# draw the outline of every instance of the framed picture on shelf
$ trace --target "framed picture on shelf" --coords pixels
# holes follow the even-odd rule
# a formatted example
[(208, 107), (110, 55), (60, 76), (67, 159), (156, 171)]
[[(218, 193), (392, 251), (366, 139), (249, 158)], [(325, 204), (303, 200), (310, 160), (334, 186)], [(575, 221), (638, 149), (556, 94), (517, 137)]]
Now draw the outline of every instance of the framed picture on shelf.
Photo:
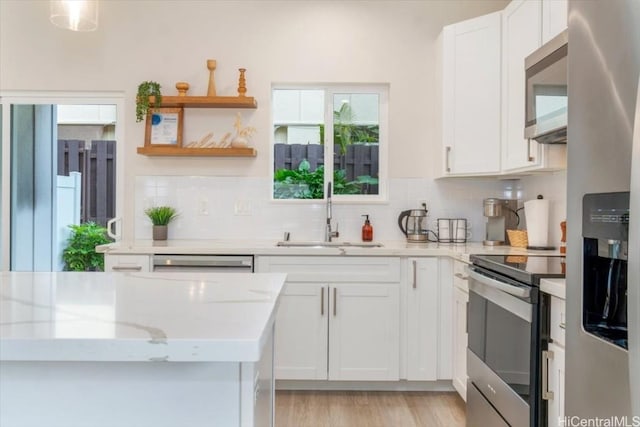
[(183, 108), (163, 108), (153, 108), (147, 113), (145, 136), (145, 146), (167, 146), (182, 147), (183, 119)]

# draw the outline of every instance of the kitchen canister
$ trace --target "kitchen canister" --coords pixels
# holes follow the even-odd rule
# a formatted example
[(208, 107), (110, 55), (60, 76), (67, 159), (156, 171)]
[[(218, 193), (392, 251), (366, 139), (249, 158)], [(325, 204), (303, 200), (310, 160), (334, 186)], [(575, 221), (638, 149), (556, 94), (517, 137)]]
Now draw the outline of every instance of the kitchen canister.
[(527, 230), (528, 248), (531, 249), (554, 249), (548, 245), (549, 225), (549, 201), (544, 199), (540, 194), (535, 200), (525, 201), (524, 206)]

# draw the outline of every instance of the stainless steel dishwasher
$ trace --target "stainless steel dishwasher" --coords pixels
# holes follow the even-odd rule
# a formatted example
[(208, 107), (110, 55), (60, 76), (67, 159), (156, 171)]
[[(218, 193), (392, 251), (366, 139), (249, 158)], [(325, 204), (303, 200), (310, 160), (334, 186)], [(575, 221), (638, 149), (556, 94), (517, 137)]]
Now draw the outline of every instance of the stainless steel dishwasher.
[(253, 273), (253, 255), (153, 255), (153, 262), (152, 271), (159, 272), (175, 271), (186, 272), (217, 272), (240, 273)]

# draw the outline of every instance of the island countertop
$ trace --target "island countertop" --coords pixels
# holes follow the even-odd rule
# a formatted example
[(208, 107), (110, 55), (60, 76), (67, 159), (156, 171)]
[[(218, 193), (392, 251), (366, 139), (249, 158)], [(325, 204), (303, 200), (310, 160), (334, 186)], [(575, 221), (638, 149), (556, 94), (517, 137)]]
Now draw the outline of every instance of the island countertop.
[(264, 342), (271, 332), (280, 293), (286, 278), (285, 274), (173, 273), (75, 273), (71, 272), (43, 273), (0, 272), (0, 361), (104, 361), (239, 362), (259, 361)]

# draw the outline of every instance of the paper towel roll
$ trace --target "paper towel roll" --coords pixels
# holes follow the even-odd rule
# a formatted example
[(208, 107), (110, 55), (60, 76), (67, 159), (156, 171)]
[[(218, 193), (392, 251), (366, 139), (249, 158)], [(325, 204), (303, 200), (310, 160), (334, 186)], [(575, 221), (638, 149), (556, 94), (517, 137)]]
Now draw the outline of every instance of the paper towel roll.
[(524, 202), (524, 206), (528, 238), (528, 245), (531, 247), (544, 247), (548, 246), (548, 234), (549, 212), (549, 200), (537, 199)]

